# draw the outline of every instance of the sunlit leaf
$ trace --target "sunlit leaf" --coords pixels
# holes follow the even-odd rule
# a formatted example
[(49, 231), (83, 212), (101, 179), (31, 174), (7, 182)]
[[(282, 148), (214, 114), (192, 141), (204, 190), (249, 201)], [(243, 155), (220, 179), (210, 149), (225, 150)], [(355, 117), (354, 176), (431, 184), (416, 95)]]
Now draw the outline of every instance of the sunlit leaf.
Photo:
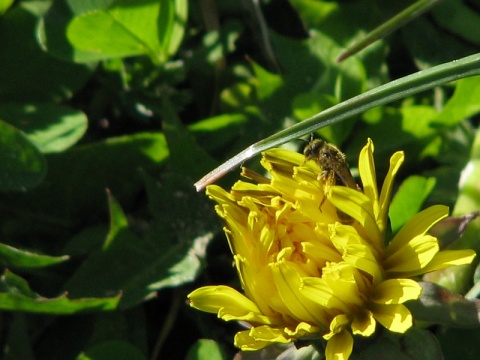
[(435, 185), (435, 178), (426, 178), (418, 176), (411, 176), (403, 182), (393, 198), (389, 210), (389, 216), (391, 221), (392, 231), (394, 233), (400, 229), (408, 220), (421, 210), (422, 204), (433, 189)]
[(128, 0), (121, 0), (113, 3), (101, 4), (93, 10), (87, 11), (74, 17), (67, 28), (67, 37), (74, 47), (85, 52), (90, 52), (94, 54), (93, 59), (99, 59), (98, 53), (104, 59), (137, 55), (148, 55), (154, 62), (159, 63), (165, 62), (177, 49), (182, 39), (186, 23), (187, 5), (187, 0), (174, 1), (170, 0), (155, 1), (149, 0), (138, 1)]
[(58, 264), (64, 262), (69, 259), (69, 256), (60, 256), (56, 257), (38, 254), (31, 252), (19, 249), (0, 243), (0, 260), (4, 263), (9, 267), (26, 268), (39, 268), (53, 265)]
[(68, 107), (49, 103), (5, 103), (0, 105), (0, 118), (23, 131), (42, 153), (57, 152), (67, 149), (81, 139), (87, 129), (87, 117), (81, 112)]
[(66, 294), (53, 298), (45, 298), (33, 292), (27, 282), (22, 278), (6, 270), (0, 279), (0, 306), (1, 310), (20, 311), (35, 313), (61, 314), (65, 315), (83, 312), (100, 311), (107, 311), (115, 309), (120, 299), (118, 295), (113, 297), (74, 299), (70, 299)]

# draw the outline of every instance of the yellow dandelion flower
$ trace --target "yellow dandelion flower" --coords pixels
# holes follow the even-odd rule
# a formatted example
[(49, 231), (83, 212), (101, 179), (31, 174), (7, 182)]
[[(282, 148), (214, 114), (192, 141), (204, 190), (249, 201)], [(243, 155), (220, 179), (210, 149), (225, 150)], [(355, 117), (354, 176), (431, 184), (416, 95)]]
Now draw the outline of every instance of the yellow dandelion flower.
[(353, 335), (368, 336), (373, 335), (378, 322), (390, 331), (402, 333), (412, 326), (412, 316), (403, 303), (420, 297), (421, 287), (410, 277), (451, 266), (470, 263), (475, 255), (472, 250), (440, 251), (437, 239), (426, 232), (449, 213), (445, 206), (434, 206), (419, 213), (387, 243), (388, 211), (394, 177), (404, 159), (403, 152), (396, 152), (390, 159), (390, 167), (379, 195), (373, 158), (373, 143), (369, 139), (359, 156), (359, 171), (364, 190), (326, 184), (321, 167), (314, 161), (305, 161), (304, 155), (282, 149), (272, 149), (263, 153), (262, 166), (269, 172), (269, 178), (246, 172), (249, 178), (256, 180), (257, 184), (239, 181), (228, 192), (215, 185), (207, 187), (207, 195), (217, 203), (216, 210), (225, 223), (225, 231), (240, 279), (243, 293), (227, 286), (208, 286), (197, 289), (188, 295), (191, 306), (203, 311), (215, 313), (225, 321), (235, 320), (247, 322), (251, 327), (236, 334), (234, 342), (241, 350), (257, 350), (274, 343), (287, 343), (303, 338), (314, 339), (323, 337), (327, 342), (326, 359), (348, 359), (353, 349)]

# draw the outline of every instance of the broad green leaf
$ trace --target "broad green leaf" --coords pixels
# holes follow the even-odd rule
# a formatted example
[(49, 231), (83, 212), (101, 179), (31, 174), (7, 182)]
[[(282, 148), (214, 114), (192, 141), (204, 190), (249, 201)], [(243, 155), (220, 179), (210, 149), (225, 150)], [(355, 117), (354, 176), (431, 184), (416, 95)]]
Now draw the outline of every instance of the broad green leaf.
[(411, 176), (403, 182), (393, 198), (389, 210), (389, 217), (391, 221), (392, 232), (395, 233), (411, 218), (420, 211), (425, 200), (434, 188), (436, 182), (434, 178), (427, 178), (419, 176)]
[(126, 222), (126, 217), (116, 200), (110, 196), (109, 201), (111, 221), (109, 233), (102, 249), (94, 252), (85, 260), (65, 286), (65, 290), (74, 298), (82, 297), (102, 296), (106, 294), (121, 292), (123, 296), (119, 305), (123, 308), (129, 308), (156, 295), (157, 290), (166, 287), (182, 284), (193, 280), (199, 270), (200, 264), (199, 256), (204, 256), (205, 248), (212, 236), (208, 234), (193, 241), (188, 238), (176, 238), (165, 223), (168, 218), (155, 220), (145, 237), (140, 238), (130, 230)]
[(425, 321), (431, 324), (437, 324), (462, 328), (474, 328), (480, 326), (479, 307), (479, 299), (469, 300), (434, 283), (424, 281), (419, 283), (422, 288), (422, 294), (418, 300), (406, 302), (406, 305), (412, 313), (413, 317), (418, 321)]
[(213, 166), (214, 162), (212, 158), (198, 145), (184, 127), (174, 109), (173, 105), (167, 98), (162, 103), (161, 112), (163, 115), (163, 127), (169, 148), (170, 154), (170, 161), (172, 169), (176, 174), (195, 177), (203, 172), (203, 170)]
[(11, 6), (13, 4), (14, 0), (0, 0), (0, 15), (4, 14)]
[(62, 100), (70, 97), (83, 86), (93, 72), (88, 66), (74, 64), (56, 59), (41, 50), (35, 38), (35, 27), (39, 17), (26, 9), (28, 4), (44, 2), (23, 2), (6, 13), (2, 18), (2, 35), (0, 39), (0, 97), (4, 101), (25, 102), (41, 101)]
[(65, 106), (48, 103), (30, 103), (26, 104), (18, 103), (0, 103), (0, 119), (5, 121), (16, 127), (25, 133), (29, 139), (42, 153), (57, 152), (62, 151), (70, 147), (80, 140), (87, 130), (88, 120), (84, 113)]
[(480, 112), (480, 103), (477, 101), (480, 96), (480, 75), (460, 80), (456, 83), (455, 91), (452, 97), (447, 102), (435, 121), (442, 125), (451, 125), (468, 118)]
[(188, 0), (160, 0), (159, 28), (158, 33), (159, 39), (161, 46), (161, 53), (164, 61), (169, 57), (176, 53), (183, 39), (183, 37), (187, 23), (188, 9)]
[(23, 191), (38, 186), (44, 179), (47, 171), (46, 168), (47, 165), (45, 159), (39, 151), (22, 132), (10, 125), (0, 120), (0, 191)]
[(19, 194), (12, 198), (1, 198), (4, 206), (14, 205), (17, 212), (29, 214), (37, 221), (41, 219), (57, 224), (72, 225), (106, 214), (105, 197), (106, 187), (122, 201), (129, 202), (133, 201), (142, 187), (140, 170), (151, 172), (159, 171), (161, 166), (169, 156), (167, 145), (163, 133), (151, 133), (139, 133), (75, 147), (69, 151), (48, 156), (49, 171), (44, 183), (33, 192), (26, 194)]
[(0, 279), (0, 309), (10, 311), (20, 311), (32, 313), (47, 314), (60, 314), (64, 315), (84, 312), (99, 311), (110, 311), (116, 309), (121, 296), (99, 298), (77, 299), (73, 300), (64, 295), (54, 298), (45, 298), (33, 292), (27, 282), (22, 278), (8, 271), (6, 271)]
[(101, 248), (103, 244), (108, 233), (108, 229), (106, 224), (101, 224), (82, 229), (79, 233), (74, 235), (67, 243), (60, 253), (65, 253), (72, 257), (76, 257), (87, 256), (88, 254)]
[(67, 28), (67, 36), (72, 45), (81, 51), (94, 53), (94, 59), (98, 59), (98, 53), (104, 59), (137, 55), (147, 55), (156, 63), (163, 63), (176, 51), (183, 37), (184, 28), (186, 23), (187, 7), (187, 1), (161, 0), (163, 1), (145, 0), (140, 1), (132, 0), (120, 0), (109, 4), (103, 4), (97, 8), (81, 14), (73, 18)]
[(40, 20), (37, 25), (37, 29), (38, 41), (41, 47), (51, 55), (60, 59), (78, 63), (89, 63), (94, 64), (95, 62), (104, 58), (103, 54), (80, 50), (72, 46), (67, 37), (67, 28), (70, 22), (76, 15), (81, 15), (90, 9), (83, 9), (81, 5), (88, 6), (95, 2), (58, 0), (53, 2), (49, 9)]
[(40, 268), (49, 266), (61, 263), (67, 261), (69, 258), (69, 256), (59, 256), (55, 257), (51, 256), (43, 255), (19, 249), (0, 243), (0, 259), (2, 263), (6, 264), (7, 267), (23, 268), (26, 269), (31, 268)]
[(185, 359), (186, 360), (222, 360), (226, 359), (220, 346), (218, 343), (212, 340), (205, 339), (201, 339), (196, 342), (190, 349)]
[(145, 360), (147, 359), (143, 353), (137, 348), (128, 342), (120, 340), (112, 340), (97, 344), (94, 346), (88, 348), (83, 352), (76, 357), (76, 360), (102, 360), (106, 359), (125, 360)]
[[(366, 32), (372, 29), (389, 17), (394, 15), (401, 10), (402, 3), (390, 3), (388, 7), (381, 6), (376, 0), (366, 0), (350, 2), (335, 2), (320, 0), (315, 1), (307, 0), (291, 0), (290, 2), (297, 12), (308, 30), (315, 30), (321, 32), (338, 45), (333, 62), (348, 44), (358, 40), (364, 36)], [(361, 60), (363, 66), (367, 74), (366, 79), (369, 88), (380, 85), (388, 80), (388, 75), (386, 71), (386, 54), (387, 54), (385, 41), (382, 39), (371, 45), (355, 56), (357, 60)], [(369, 12), (364, 10), (369, 8)]]

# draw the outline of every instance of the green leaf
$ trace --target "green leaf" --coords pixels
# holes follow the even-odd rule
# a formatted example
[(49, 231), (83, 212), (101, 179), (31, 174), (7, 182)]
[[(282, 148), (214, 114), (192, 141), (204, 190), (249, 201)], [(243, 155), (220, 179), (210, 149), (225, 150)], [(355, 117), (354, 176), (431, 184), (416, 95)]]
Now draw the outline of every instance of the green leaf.
[(395, 233), (415, 215), (421, 208), (424, 202), (435, 186), (436, 181), (435, 178), (427, 178), (419, 176), (411, 176), (403, 182), (393, 198), (389, 210), (389, 215), (391, 222), (392, 232)]
[(35, 37), (35, 27), (39, 17), (27, 9), (29, 4), (37, 5), (45, 2), (23, 2), (5, 14), (2, 19), (2, 35), (0, 39), (0, 81), (0, 98), (4, 101), (24, 102), (62, 100), (70, 97), (83, 86), (92, 73), (92, 69), (84, 65), (78, 65), (56, 59), (40, 49)]
[[(428, 156), (436, 156), (440, 150), (440, 142), (435, 140), (439, 135), (439, 128), (436, 120), (438, 114), (433, 107), (422, 105), (412, 105), (399, 108), (387, 107), (382, 107), (371, 109), (364, 114), (364, 120), (367, 124), (356, 131), (355, 136), (348, 145), (356, 151), (362, 147), (367, 138), (371, 138), (375, 145), (376, 151), (375, 155), (380, 158), (389, 158), (393, 152), (400, 150), (405, 150), (406, 164), (408, 166), (415, 165)], [(378, 163), (379, 173), (383, 173), (388, 162)]]
[(46, 173), (46, 163), (45, 159), (36, 147), (29, 141), (25, 135), (11, 125), (7, 124), (0, 120), (0, 191), (23, 191), (37, 186), (44, 180)]
[(4, 206), (15, 206), (17, 212), (22, 212), (34, 217), (36, 221), (40, 219), (54, 223), (71, 225), (106, 214), (105, 197), (105, 188), (110, 189), (121, 201), (130, 202), (134, 200), (142, 186), (142, 182), (139, 170), (150, 172), (158, 171), (169, 155), (167, 145), (163, 133), (141, 133), (109, 139), (73, 148), (69, 151), (48, 156), (49, 171), (44, 183), (33, 192), (26, 194), (18, 194), (13, 198), (1, 198)]
[(205, 339), (201, 339), (196, 342), (190, 349), (185, 359), (188, 360), (222, 360), (226, 359), (219, 344), (212, 340)]
[(147, 359), (143, 353), (137, 348), (128, 342), (119, 340), (113, 340), (109, 341), (103, 342), (87, 349), (81, 354), (77, 356), (76, 360), (103, 360), (107, 359), (124, 360), (145, 360)]
[(406, 305), (412, 313), (413, 317), (418, 321), (425, 321), (432, 324), (439, 324), (447, 326), (466, 328), (480, 327), (479, 306), (480, 299), (469, 300), (438, 285), (432, 282), (419, 282), (422, 288), (421, 296), (418, 300), (406, 302)]
[(188, 129), (195, 138), (197, 143), (202, 144), (203, 148), (208, 152), (225, 148), (226, 147), (230, 147), (233, 142), (238, 139), (238, 133), (248, 121), (248, 116), (244, 114), (221, 114), (221, 115), (210, 117), (196, 122), (188, 126)]
[(0, 0), (0, 15), (4, 14), (11, 6), (14, 2), (14, 0)]
[(44, 255), (39, 254), (19, 249), (0, 243), (0, 257), (1, 261), (9, 267), (26, 268), (24, 269), (33, 268), (40, 268), (49, 266), (61, 263), (67, 261), (69, 258), (69, 256), (59, 256), (55, 257)]
[(456, 83), (455, 91), (453, 95), (447, 102), (441, 112), (437, 117), (436, 121), (443, 125), (451, 125), (473, 116), (480, 112), (480, 106), (478, 99), (480, 96), (480, 75), (460, 80)]
[(57, 152), (62, 151), (70, 147), (80, 140), (87, 130), (88, 120), (84, 113), (65, 106), (48, 103), (30, 103), (26, 104), (18, 103), (5, 103), (0, 105), (0, 118), (21, 130), (35, 145), (42, 153)]
[(173, 234), (168, 231), (163, 221), (155, 221), (145, 236), (141, 239), (129, 229), (125, 215), (116, 200), (110, 195), (109, 200), (111, 221), (109, 233), (102, 249), (94, 252), (85, 260), (65, 286), (71, 297), (82, 297), (103, 296), (104, 294), (122, 292), (121, 308), (129, 308), (154, 296), (157, 290), (166, 287), (182, 284), (193, 280), (199, 270), (200, 264), (199, 256), (204, 256), (205, 248), (212, 236), (208, 234), (191, 241), (186, 233), (184, 239), (172, 239)]
[(115, 310), (120, 299), (120, 296), (100, 298), (77, 299), (73, 300), (64, 295), (56, 298), (45, 298), (33, 292), (26, 281), (20, 277), (6, 270), (0, 280), (0, 309), (11, 311), (20, 311), (43, 314), (73, 314), (83, 312)]
[(182, 41), (186, 26), (188, 13), (188, 0), (160, 0), (159, 28), (158, 32), (162, 50), (161, 52), (165, 60), (176, 53)]
[(72, 45), (79, 50), (93, 53), (96, 61), (100, 53), (104, 59), (137, 55), (148, 55), (154, 63), (163, 63), (176, 51), (183, 37), (184, 28), (186, 23), (187, 5), (186, 0), (175, 1), (171, 0), (156, 1), (152, 0), (121, 0), (108, 4), (102, 4), (97, 8), (81, 14), (73, 18), (67, 28), (67, 36)]

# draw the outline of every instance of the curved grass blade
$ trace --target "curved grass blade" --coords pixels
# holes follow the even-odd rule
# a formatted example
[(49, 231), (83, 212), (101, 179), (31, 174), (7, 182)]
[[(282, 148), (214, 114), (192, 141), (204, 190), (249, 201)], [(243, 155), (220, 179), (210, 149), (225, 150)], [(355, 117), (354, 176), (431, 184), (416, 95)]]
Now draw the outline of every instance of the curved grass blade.
[(369, 45), (391, 33), (419, 16), (441, 1), (442, 0), (419, 0), (393, 17), (370, 32), (364, 37), (350, 45), (338, 56), (337, 61), (338, 63), (359, 52)]
[(429, 69), (420, 71), (380, 86), (329, 108), (301, 122), (259, 141), (245, 149), (206, 175), (194, 184), (195, 188), (199, 191), (220, 178), (226, 173), (256, 155), (272, 147), (277, 146), (310, 133), (320, 128), (337, 123), (374, 107), (388, 103), (449, 82), (463, 78), (480, 74), (480, 53), (433, 67)]

